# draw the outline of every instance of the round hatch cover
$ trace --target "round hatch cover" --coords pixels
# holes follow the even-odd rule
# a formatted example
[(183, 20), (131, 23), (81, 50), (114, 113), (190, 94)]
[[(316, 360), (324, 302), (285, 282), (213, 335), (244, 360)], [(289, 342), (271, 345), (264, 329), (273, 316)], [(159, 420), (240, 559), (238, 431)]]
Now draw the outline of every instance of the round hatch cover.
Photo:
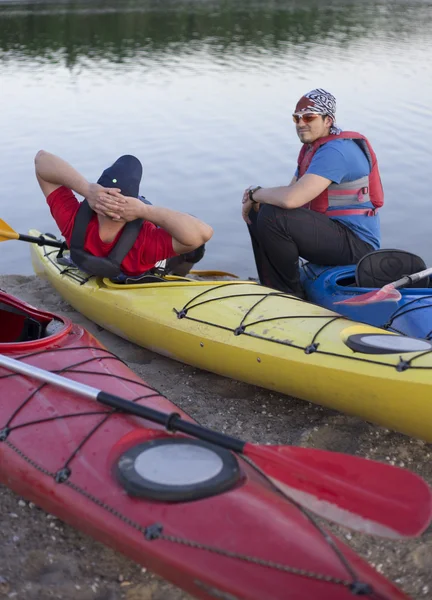
[(388, 334), (356, 334), (348, 337), (345, 341), (346, 345), (355, 351), (370, 354), (384, 354), (414, 352), (423, 352), (432, 350), (432, 343), (422, 339)]
[(117, 462), (117, 476), (121, 484), (130, 495), (168, 502), (181, 502), (193, 500), (221, 493), (234, 486), (240, 475), (237, 459), (231, 452), (203, 441), (184, 438), (163, 438), (134, 446), (120, 456)]

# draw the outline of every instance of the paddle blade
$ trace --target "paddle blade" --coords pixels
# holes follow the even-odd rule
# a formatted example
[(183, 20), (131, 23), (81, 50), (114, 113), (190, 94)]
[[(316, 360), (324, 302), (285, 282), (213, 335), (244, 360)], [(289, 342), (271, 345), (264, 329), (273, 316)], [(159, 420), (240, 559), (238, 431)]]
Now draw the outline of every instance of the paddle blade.
[(432, 517), (432, 491), (423, 479), (407, 470), (363, 458), (321, 450), (286, 446), (260, 446), (246, 444), (243, 454), (252, 459), (272, 480), (289, 497), (304, 507), (322, 517), (360, 532), (392, 538), (418, 536), (428, 527)]
[(14, 230), (4, 221), (0, 219), (0, 242), (1, 242), (13, 239), (19, 239), (19, 233), (18, 233)]
[(334, 303), (335, 305), (339, 304), (356, 305), (364, 305), (378, 302), (391, 301), (399, 301), (402, 297), (399, 291), (392, 284), (388, 284), (380, 289), (369, 292), (340, 301)]

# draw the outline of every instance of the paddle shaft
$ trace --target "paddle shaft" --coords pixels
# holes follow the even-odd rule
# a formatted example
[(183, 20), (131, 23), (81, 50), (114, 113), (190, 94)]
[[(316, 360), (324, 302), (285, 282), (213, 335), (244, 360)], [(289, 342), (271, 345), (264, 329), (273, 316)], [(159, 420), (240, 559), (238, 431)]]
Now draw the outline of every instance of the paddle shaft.
[(0, 365), (11, 370), (47, 383), (68, 391), (78, 393), (83, 396), (97, 401), (114, 409), (134, 415), (165, 426), (169, 431), (179, 431), (239, 453), (243, 452), (246, 443), (236, 438), (231, 437), (182, 419), (178, 413), (165, 413), (133, 402), (50, 372), (0, 354)]
[[(420, 535), (431, 521), (431, 495), (426, 483), (409, 472), (398, 474), (396, 484), (392, 476), (390, 488), (395, 492), (390, 494), (393, 501), (389, 502), (389, 483), (386, 470), (396, 468), (371, 461), (366, 465), (359, 465), (357, 457), (342, 457), (343, 464), (337, 463), (337, 455), (329, 456), (319, 450), (297, 448), (292, 450), (289, 446), (262, 447), (219, 433), (182, 419), (176, 412), (168, 414), (133, 402), (59, 375), (0, 354), (0, 366), (7, 369), (99, 402), (112, 408), (161, 424), (169, 430), (177, 430), (251, 458), (285, 495), (323, 517), (354, 529), (391, 537)], [(411, 490), (412, 497), (406, 497), (406, 489)], [(386, 481), (385, 493), (382, 492), (382, 481)]]
[[(65, 248), (67, 247), (64, 242), (56, 240), (43, 237), (42, 235), (38, 237), (22, 234), (18, 234), (18, 237), (12, 237), (9, 239), (16, 239), (20, 241), (23, 241), (38, 244), (36, 245), (42, 246), (46, 245), (58, 248)], [(1, 233), (4, 235), (4, 232)]]
[[(21, 234), (14, 231), (6, 222), (2, 221), (0, 224), (0, 241), (13, 240), (22, 241), (36, 244), (40, 246), (49, 246), (61, 249), (67, 249), (66, 243), (58, 240), (47, 238), (42, 235), (38, 237)], [(191, 273), (205, 277), (218, 276), (227, 276), (235, 278), (239, 276), (228, 272), (215, 270), (192, 270)], [(10, 229), (1, 229), (1, 225)], [(182, 279), (187, 280), (187, 277)]]
[(411, 283), (415, 283), (420, 280), (432, 275), (432, 268), (429, 268), (422, 271), (409, 275), (405, 276), (402, 278), (396, 281), (391, 284), (394, 288), (398, 288), (403, 287)]

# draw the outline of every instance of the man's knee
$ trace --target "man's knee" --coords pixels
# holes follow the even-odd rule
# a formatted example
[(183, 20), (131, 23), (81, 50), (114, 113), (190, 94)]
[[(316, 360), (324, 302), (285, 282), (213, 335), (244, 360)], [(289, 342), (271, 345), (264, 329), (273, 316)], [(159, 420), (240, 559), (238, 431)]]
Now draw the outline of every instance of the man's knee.
[(204, 256), (205, 252), (205, 246), (203, 243), (203, 245), (188, 253), (183, 254), (181, 255), (183, 259), (187, 262), (196, 263), (200, 261)]
[(269, 204), (261, 205), (258, 215), (256, 224), (259, 235), (268, 230), (268, 229), (276, 229), (281, 218), (286, 218), (287, 209), (283, 209)]
[(187, 275), (194, 265), (200, 261), (203, 257), (205, 253), (205, 244), (192, 251), (172, 258), (167, 261), (167, 274), (171, 274), (183, 276)]

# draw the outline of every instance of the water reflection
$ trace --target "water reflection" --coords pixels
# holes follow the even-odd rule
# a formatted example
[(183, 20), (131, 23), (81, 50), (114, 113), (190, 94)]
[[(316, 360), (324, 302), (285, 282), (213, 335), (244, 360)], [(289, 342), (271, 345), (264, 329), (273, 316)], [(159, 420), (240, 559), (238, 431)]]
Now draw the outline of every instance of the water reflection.
[(329, 49), (344, 48), (368, 38), (376, 44), (379, 40), (396, 38), (401, 45), (411, 39), (430, 38), (432, 12), (428, 3), (385, 2), (379, 4), (363, 2), (290, 2), (249, 2), (245, 0), (226, 0), (221, 2), (153, 1), (124, 0), (120, 3), (105, 1), (94, 2), (18, 3), (0, 3), (0, 45), (2, 62), (25, 58), (36, 58), (41, 61), (56, 62), (64, 60), (68, 67), (103, 59), (121, 64), (139, 56), (159, 54), (159, 58), (186, 55), (198, 52), (205, 46), (211, 54), (225, 56), (228, 60), (256, 53), (265, 59), (265, 52), (286, 53), (291, 46), (302, 45), (307, 50), (318, 43), (329, 45)]

